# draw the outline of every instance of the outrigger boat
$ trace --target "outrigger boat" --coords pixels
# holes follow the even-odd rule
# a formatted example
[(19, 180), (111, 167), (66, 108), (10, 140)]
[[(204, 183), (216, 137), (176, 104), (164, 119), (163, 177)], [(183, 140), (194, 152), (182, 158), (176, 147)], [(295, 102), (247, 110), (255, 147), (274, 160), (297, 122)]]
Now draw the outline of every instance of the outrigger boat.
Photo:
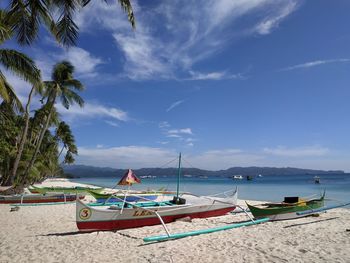
[[(38, 194), (24, 194), (22, 195), (18, 195), (0, 196), (0, 204), (13, 204), (34, 203), (49, 203), (68, 202), (72, 202), (76, 200), (77, 198), (77, 194), (48, 194), (44, 195)], [(82, 199), (85, 197), (82, 195), (78, 194), (78, 198)]]
[(292, 219), (303, 217), (311, 214), (309, 213), (300, 213), (306, 211), (317, 211), (315, 210), (324, 206), (325, 191), (320, 198), (306, 200), (298, 197), (285, 197), (283, 202), (279, 203), (267, 203), (259, 205), (251, 205), (247, 203), (248, 208), (255, 218), (268, 218), (272, 221)]
[(98, 207), (96, 206), (90, 206), (77, 199), (76, 210), (76, 214), (77, 226), (80, 231), (116, 230), (161, 224), (172, 222), (180, 218), (188, 217), (193, 218), (204, 218), (224, 215), (232, 211), (236, 208), (237, 196), (237, 191), (234, 191), (232, 196), (224, 198), (204, 196), (197, 196), (189, 194), (184, 194), (169, 201), (159, 202), (147, 202), (133, 203), (124, 201), (120, 198), (120, 203), (115, 205)]
[(32, 193), (37, 193), (41, 194), (52, 193), (76, 193), (74, 194), (81, 193), (86, 193), (91, 190), (97, 193), (103, 191), (104, 189), (105, 188), (95, 187), (96, 188), (90, 187), (83, 187), (79, 186), (71, 187), (63, 187), (59, 186), (53, 187), (38, 187), (33, 185), (28, 188), (28, 190)]
[[(237, 200), (237, 190), (226, 192), (225, 197), (209, 196), (198, 196), (187, 193), (179, 194), (181, 155), (180, 153), (179, 160), (179, 167), (177, 181), (177, 188), (176, 195), (170, 200), (159, 202), (154, 201), (144, 202), (136, 202), (132, 203), (126, 201), (126, 196), (117, 204), (109, 206), (90, 206), (77, 199), (76, 208), (76, 220), (77, 226), (80, 231), (90, 231), (113, 230), (132, 228), (162, 224), (168, 234), (169, 234), (165, 224), (184, 217), (195, 218), (204, 218), (224, 215), (232, 211), (236, 208)], [(129, 170), (127, 174), (135, 177), (134, 178), (125, 176), (124, 181), (129, 183), (129, 185), (137, 179)]]

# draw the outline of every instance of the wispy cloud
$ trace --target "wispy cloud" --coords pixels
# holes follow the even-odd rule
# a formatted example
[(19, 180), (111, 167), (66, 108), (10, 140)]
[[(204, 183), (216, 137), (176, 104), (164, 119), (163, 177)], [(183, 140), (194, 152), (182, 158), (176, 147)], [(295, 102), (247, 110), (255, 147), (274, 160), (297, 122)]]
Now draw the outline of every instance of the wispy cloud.
[(71, 47), (65, 52), (58, 56), (62, 60), (67, 60), (71, 62), (75, 67), (77, 74), (81, 74), (86, 76), (93, 77), (97, 75), (96, 70), (97, 66), (103, 63), (102, 59), (98, 58), (94, 56), (89, 52), (88, 51), (78, 47)]
[(158, 125), (160, 129), (166, 129), (170, 127), (170, 124), (166, 121), (162, 121), (164, 122), (160, 122)]
[(133, 168), (152, 167), (156, 167), (167, 162), (172, 159), (176, 156), (176, 152), (169, 150), (165, 149), (148, 147), (136, 146), (121, 146), (119, 147), (112, 147), (108, 148), (98, 147), (94, 148), (82, 147), (78, 147), (79, 155), (77, 158), (77, 162), (81, 164), (91, 165), (92, 162), (95, 166), (106, 166), (116, 168)]
[[(101, 118), (99, 119), (109, 118), (115, 120), (124, 122), (130, 120), (128, 113), (120, 109), (113, 107), (107, 107), (103, 105), (94, 103), (87, 102), (89, 103), (85, 103), (83, 109), (76, 105), (72, 105), (68, 110), (64, 108), (60, 103), (56, 105), (59, 112), (66, 118), (71, 120), (75, 120), (78, 118), (84, 118), (88, 119), (95, 118)], [(108, 123), (111, 125), (111, 122)]]
[(181, 129), (174, 129), (168, 130), (168, 134), (184, 134), (191, 135), (193, 134), (191, 128), (185, 128)]
[(216, 72), (204, 73), (192, 71), (189, 71), (189, 72), (191, 76), (190, 78), (187, 78), (187, 80), (214, 80), (233, 79), (243, 79), (243, 75), (239, 73), (237, 74), (230, 74), (225, 71), (221, 72)]
[(304, 69), (318, 66), (333, 63), (346, 63), (350, 62), (350, 59), (346, 58), (341, 58), (339, 59), (335, 59), (321, 60), (317, 60), (304, 63), (288, 67), (280, 70), (281, 71), (287, 71), (299, 69)]
[(263, 35), (270, 34), (273, 29), (277, 27), (283, 19), (284, 19), (297, 9), (298, 5), (298, 1), (286, 1), (286, 5), (282, 6), (275, 14), (269, 16), (262, 21), (257, 25), (255, 29), (259, 34)]
[(328, 148), (323, 147), (319, 146), (312, 146), (293, 148), (288, 148), (283, 146), (279, 146), (275, 148), (264, 148), (263, 151), (264, 153), (278, 156), (289, 157), (314, 157), (327, 155), (330, 152)]
[[(248, 152), (244, 150), (235, 148), (214, 149), (194, 154), (184, 154), (183, 157), (186, 162), (191, 164), (191, 166), (204, 169), (215, 170), (228, 169), (226, 168), (241, 166), (245, 167), (249, 166), (272, 167), (293, 167), (315, 169), (324, 169), (328, 170), (335, 169), (343, 169), (348, 170), (348, 154), (343, 156), (333, 155), (327, 148), (312, 146), (313, 147), (283, 148), (281, 153), (281, 147), (273, 148), (266, 148), (265, 152), (258, 151)], [(106, 167), (107, 166), (115, 168), (129, 168), (158, 167), (174, 159), (178, 154), (176, 150), (158, 147), (132, 146), (107, 147), (103, 145), (98, 145), (95, 147), (78, 147), (79, 155), (76, 163), (90, 165), (92, 163), (96, 166)], [(300, 157), (299, 159), (290, 157)]]
[(82, 31), (94, 34), (93, 28), (98, 25), (111, 32), (116, 44), (124, 55), (124, 75), (135, 80), (159, 78), (167, 79), (210, 80), (216, 80), (240, 77), (234, 74), (226, 74), (226, 69), (222, 71), (210, 71), (203, 74), (198, 67), (198, 63), (221, 51), (231, 40), (235, 40), (255, 34), (269, 34), (291, 13), (297, 9), (299, 0), (239, 0), (235, 1), (229, 0), (177, 0), (175, 1), (162, 1), (151, 8), (140, 10), (137, 0), (133, 2), (136, 11), (138, 22), (136, 31), (132, 31), (117, 3), (107, 5), (100, 1), (94, 1), (78, 15), (77, 20)]
[(180, 100), (178, 101), (177, 101), (172, 104), (167, 108), (166, 112), (169, 112), (170, 111), (184, 102), (186, 100)]
[(62, 48), (56, 49), (56, 52), (50, 52), (38, 50), (35, 50), (33, 55), (36, 63), (41, 70), (43, 79), (46, 80), (51, 78), (51, 73), (54, 65), (59, 62), (63, 60), (67, 60), (72, 63), (75, 68), (76, 77), (83, 78), (89, 78), (97, 76), (97, 68), (100, 64), (104, 64), (101, 58), (96, 57), (86, 50), (78, 47), (72, 47), (66, 50)]
[(115, 127), (119, 127), (119, 124), (117, 122), (106, 120), (105, 123), (109, 124), (111, 126)]

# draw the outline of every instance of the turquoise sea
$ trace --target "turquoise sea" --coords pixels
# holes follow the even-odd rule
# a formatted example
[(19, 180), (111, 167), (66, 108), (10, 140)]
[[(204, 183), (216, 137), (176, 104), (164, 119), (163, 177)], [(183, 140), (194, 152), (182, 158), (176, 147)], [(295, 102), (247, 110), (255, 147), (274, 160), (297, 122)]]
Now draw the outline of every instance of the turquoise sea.
[[(320, 195), (326, 189), (326, 198), (331, 199), (333, 204), (337, 201), (346, 202), (350, 202), (350, 174), (333, 174), (331, 175), (319, 175), (320, 179), (320, 184), (315, 184), (313, 179), (314, 175), (272, 176), (255, 177), (252, 181), (247, 181), (245, 178), (241, 180), (235, 180), (230, 178), (220, 177), (210, 177), (206, 178), (192, 177), (181, 177), (180, 184), (180, 191), (191, 192), (200, 195), (208, 195), (230, 190), (238, 186), (239, 196), (240, 199), (245, 199), (267, 201), (282, 201), (284, 196), (300, 196), (307, 197), (315, 194)], [(165, 188), (169, 190), (176, 190), (177, 177), (169, 177), (165, 175), (154, 178), (142, 178), (142, 183), (133, 185), (130, 189), (140, 190)], [(72, 180), (76, 182), (92, 184), (107, 187), (113, 188), (119, 180), (119, 178), (99, 178), (76, 178)]]

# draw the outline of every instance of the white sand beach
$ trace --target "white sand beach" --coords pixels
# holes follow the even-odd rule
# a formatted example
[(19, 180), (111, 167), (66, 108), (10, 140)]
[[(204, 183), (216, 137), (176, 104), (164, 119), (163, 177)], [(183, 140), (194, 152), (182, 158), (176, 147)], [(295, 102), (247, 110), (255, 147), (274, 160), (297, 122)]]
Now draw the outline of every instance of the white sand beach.
[[(308, 217), (295, 220), (276, 222), (270, 222), (262, 224), (164, 242), (147, 244), (143, 242), (143, 237), (164, 234), (163, 226), (154, 226), (110, 232), (79, 233), (75, 223), (75, 203), (63, 205), (35, 206), (24, 206), (15, 212), (10, 212), (10, 205), (0, 205), (0, 262), (169, 262), (317, 262), (349, 262), (350, 256), (350, 232), (345, 230), (350, 229), (350, 209), (335, 209), (322, 214), (318, 217)], [(214, 218), (202, 219), (196, 219), (191, 222), (175, 222), (168, 225), (170, 232), (174, 233), (220, 226), (248, 219), (242, 212)], [(65, 181), (61, 181), (59, 185), (70, 185)]]

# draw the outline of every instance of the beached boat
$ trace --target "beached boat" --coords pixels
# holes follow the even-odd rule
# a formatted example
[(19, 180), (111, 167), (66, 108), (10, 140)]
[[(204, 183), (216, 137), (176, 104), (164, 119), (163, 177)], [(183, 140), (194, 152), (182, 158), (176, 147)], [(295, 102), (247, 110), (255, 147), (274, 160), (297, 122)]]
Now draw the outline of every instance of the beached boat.
[(121, 202), (117, 205), (96, 207), (90, 206), (77, 199), (76, 210), (76, 216), (77, 226), (80, 231), (115, 230), (154, 225), (172, 222), (177, 219), (186, 217), (195, 218), (204, 218), (224, 215), (232, 211), (236, 208), (237, 196), (236, 190), (231, 197), (222, 198), (205, 196), (197, 196), (189, 194), (184, 194), (179, 197), (174, 197), (172, 201), (158, 202), (143, 202), (137, 203)]
[(51, 193), (86, 193), (90, 190), (92, 190), (97, 193), (103, 191), (104, 189), (105, 188), (94, 187), (96, 188), (90, 187), (83, 187), (79, 186), (71, 187), (63, 187), (59, 186), (51, 187), (38, 187), (33, 185), (28, 188), (28, 190), (32, 193), (38, 193), (42, 194)]
[[(109, 206), (90, 206), (77, 199), (76, 210), (76, 220), (77, 226), (80, 231), (88, 231), (115, 230), (162, 224), (167, 231), (165, 224), (184, 217), (195, 218), (204, 218), (224, 215), (232, 211), (236, 208), (237, 198), (237, 190), (231, 191), (231, 195), (226, 192), (225, 197), (209, 196), (198, 196), (186, 193), (180, 195), (179, 190), (180, 175), (181, 153), (179, 159), (179, 170), (177, 180), (177, 187), (176, 196), (171, 200), (159, 202), (152, 201), (146, 202), (136, 202), (132, 203), (125, 200), (127, 195), (123, 199), (121, 198), (119, 203)], [(127, 175), (134, 176), (134, 179), (128, 181), (131, 182), (137, 179), (130, 170), (124, 177), (127, 179)]]
[(121, 191), (117, 191), (113, 193), (104, 193), (100, 191), (90, 190), (88, 190), (88, 193), (93, 196), (96, 200), (98, 202), (106, 202), (104, 201), (113, 202), (119, 202), (124, 199), (128, 202), (144, 201), (155, 200), (160, 196), (164, 194), (163, 193), (151, 192), (139, 192), (133, 191), (135, 192), (129, 192), (129, 191), (124, 193)]
[(307, 216), (304, 214), (298, 212), (307, 211), (311, 211), (320, 208), (324, 206), (324, 202), (325, 192), (320, 198), (306, 200), (298, 197), (285, 197), (284, 201), (280, 203), (267, 203), (259, 205), (251, 205), (247, 203), (248, 208), (255, 218), (270, 218), (270, 220), (280, 220), (293, 219)]
[[(38, 194), (24, 194), (22, 195), (11, 195), (7, 196), (1, 195), (0, 198), (0, 204), (9, 204), (36, 203), (47, 203), (66, 202), (71, 202), (76, 200), (78, 195), (74, 194), (44, 194), (46, 195)], [(79, 195), (80, 200), (81, 199), (85, 197), (82, 195)]]

